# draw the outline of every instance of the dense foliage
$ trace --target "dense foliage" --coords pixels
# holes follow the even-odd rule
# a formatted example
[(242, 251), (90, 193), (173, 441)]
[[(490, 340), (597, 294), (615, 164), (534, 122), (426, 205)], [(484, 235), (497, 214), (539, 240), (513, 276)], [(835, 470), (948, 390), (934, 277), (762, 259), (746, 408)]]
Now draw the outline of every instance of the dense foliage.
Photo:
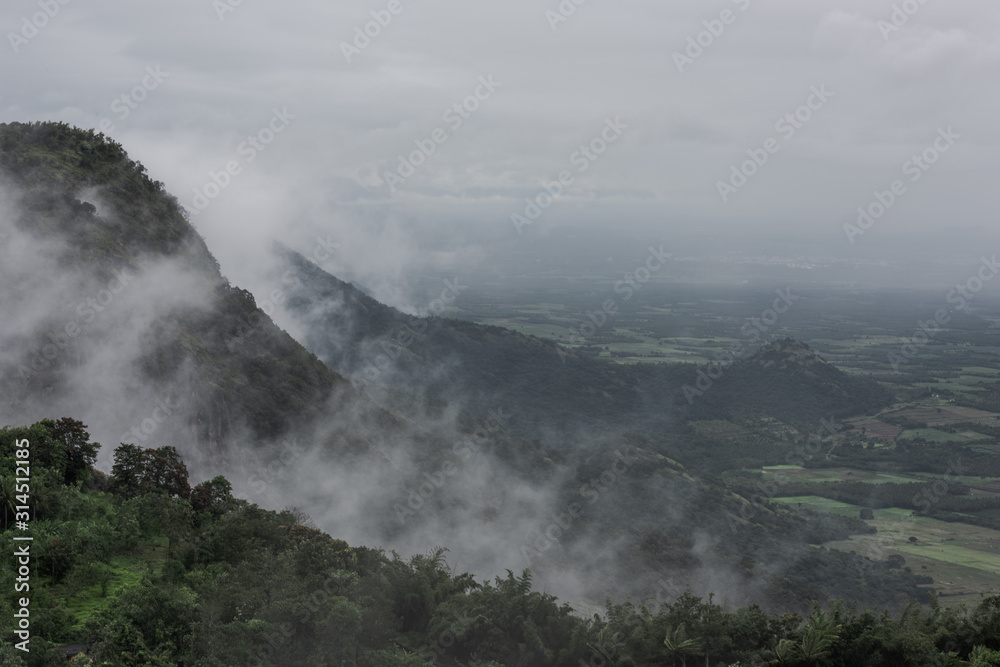
[[(171, 453), (123, 445), (117, 447), (115, 471), (110, 480), (90, 466), (97, 447), (80, 422), (65, 419), (0, 430), (0, 479), (6, 484), (14, 474), (14, 440), (29, 438), (32, 452), (32, 533), (41, 549), (33, 563), (31, 653), (15, 651), (6, 632), (0, 645), (1, 664), (37, 666), (65, 664), (50, 647), (64, 643), (89, 644), (88, 655), (99, 665), (174, 665), (179, 658), (198, 666), (259, 665), (648, 665), (681, 664), (733, 665), (960, 665), (995, 666), (1000, 658), (1000, 597), (987, 598), (973, 608), (908, 607), (899, 615), (835, 603), (808, 615), (770, 614), (755, 606), (734, 609), (687, 593), (659, 602), (608, 604), (604, 613), (586, 619), (548, 594), (533, 591), (530, 570), (485, 582), (449, 572), (441, 550), (407, 559), (366, 547), (353, 547), (314, 528), (296, 511), (271, 512), (232, 496), (226, 479), (218, 476), (186, 493), (186, 468)], [(5, 560), (0, 582), (6, 592), (13, 590), (13, 571)], [(0, 600), (0, 616), (12, 618), (11, 594)], [(83, 448), (87, 468), (77, 468), (73, 453)], [(14, 531), (6, 530), (1, 541), (11, 548)]]

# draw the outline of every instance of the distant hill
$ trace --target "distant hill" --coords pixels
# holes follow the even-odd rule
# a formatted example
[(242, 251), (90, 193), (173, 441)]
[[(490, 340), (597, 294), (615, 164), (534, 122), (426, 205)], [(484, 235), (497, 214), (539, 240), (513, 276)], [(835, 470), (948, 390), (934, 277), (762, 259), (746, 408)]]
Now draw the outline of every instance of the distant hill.
[(483, 418), (500, 407), (511, 414), (510, 428), (525, 438), (544, 438), (553, 431), (625, 425), (636, 430), (660, 428), (665, 422), (769, 416), (797, 425), (817, 424), (819, 419), (857, 414), (891, 403), (892, 395), (871, 379), (851, 377), (823, 360), (804, 343), (792, 340), (774, 342), (717, 375), (717, 370), (682, 364), (621, 365), (577, 354), (552, 342), (498, 327), (436, 317), (415, 318), (380, 303), (352, 285), (330, 275), (295, 252), (278, 245), (279, 271), (298, 278), (288, 291), (287, 314), (296, 321), (304, 346), (342, 375), (375, 384), (417, 386), (422, 393), (444, 400), (460, 401), (467, 409)]
[(870, 378), (850, 376), (824, 360), (806, 344), (791, 338), (769, 343), (750, 357), (721, 370), (721, 374), (714, 381), (707, 372), (719, 375), (720, 369), (699, 369), (688, 385), (700, 393), (694, 397), (688, 412), (691, 419), (737, 419), (767, 415), (787, 423), (815, 430), (821, 419), (840, 418), (879, 409), (893, 403), (893, 394)]

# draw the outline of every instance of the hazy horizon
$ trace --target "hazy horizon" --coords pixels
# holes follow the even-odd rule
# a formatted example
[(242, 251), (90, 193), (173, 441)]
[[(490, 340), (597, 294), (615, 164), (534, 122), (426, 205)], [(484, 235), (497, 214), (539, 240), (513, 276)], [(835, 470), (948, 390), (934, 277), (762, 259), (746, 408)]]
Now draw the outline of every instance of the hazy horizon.
[[(795, 245), (805, 254), (847, 258), (948, 253), (974, 261), (993, 241), (992, 148), (997, 142), (998, 7), (981, 0), (951, 3), (723, 1), (707, 4), (524, 2), (454, 4), (375, 1), (331, 6), (314, 2), (274, 4), (216, 2), (51, 4), (19, 0), (0, 8), (0, 22), (5, 28), (2, 121), (56, 120), (105, 131), (180, 199), (233, 282), (263, 290), (255, 268), (272, 238), (305, 253), (336, 247), (324, 269), (357, 282), (393, 306), (414, 306), (408, 285), (419, 274), (473, 269), (498, 246), (513, 254), (550, 234), (626, 231), (636, 238), (636, 253), (669, 239), (692, 239), (701, 255), (725, 254), (757, 241), (756, 253), (782, 255)], [(889, 210), (860, 235), (844, 228), (857, 223), (859, 206), (878, 212), (879, 195)], [(555, 196), (552, 205), (533, 211), (525, 197), (546, 204), (546, 186)]]

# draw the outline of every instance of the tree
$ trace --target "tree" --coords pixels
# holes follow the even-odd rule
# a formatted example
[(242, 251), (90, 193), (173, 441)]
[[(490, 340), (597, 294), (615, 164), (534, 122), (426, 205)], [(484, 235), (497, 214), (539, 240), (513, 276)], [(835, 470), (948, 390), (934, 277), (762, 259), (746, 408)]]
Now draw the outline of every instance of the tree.
[(1000, 651), (991, 650), (984, 646), (976, 646), (972, 651), (970, 655), (971, 667), (1000, 667)]
[(586, 646), (605, 661), (605, 664), (614, 664), (615, 656), (621, 649), (624, 644), (620, 641), (618, 632), (615, 632), (611, 626), (606, 625), (597, 632), (593, 642), (588, 642)]
[(172, 446), (164, 446), (157, 449), (145, 450), (143, 483), (146, 490), (158, 489), (166, 491), (169, 495), (174, 495), (187, 499), (190, 495), (190, 487), (188, 481), (188, 470), (177, 450)]
[(796, 644), (792, 639), (782, 638), (774, 650), (775, 660), (770, 664), (781, 665), (791, 664), (796, 661), (798, 653)]
[(219, 475), (211, 480), (199, 484), (191, 491), (190, 498), (191, 504), (195, 512), (199, 514), (208, 510), (214, 514), (220, 514), (225, 506), (233, 499), (232, 492), (232, 484), (223, 476)]
[(686, 667), (686, 660), (688, 656), (702, 655), (701, 641), (689, 637), (686, 630), (685, 623), (682, 622), (672, 631), (668, 628), (663, 644), (674, 660), (675, 665), (678, 656), (681, 660), (682, 667)]
[(722, 608), (713, 602), (714, 594), (710, 593), (707, 602), (700, 605), (699, 633), (702, 641), (706, 667), (709, 667), (712, 654), (717, 656), (730, 648), (732, 644), (726, 625), (726, 615)]
[(801, 642), (798, 648), (798, 655), (802, 660), (812, 661), (814, 665), (819, 665), (820, 660), (828, 656), (833, 645), (839, 636), (841, 625), (833, 625), (833, 619), (822, 612), (816, 611), (809, 618), (807, 625), (802, 634)]
[(189, 645), (192, 626), (197, 618), (196, 599), (194, 593), (182, 587), (157, 586), (148, 579), (143, 579), (138, 585), (121, 588), (111, 603), (91, 616), (85, 624), (85, 636), (92, 638), (94, 646), (93, 656), (100, 665), (104, 660), (112, 664), (166, 666), (176, 664), (181, 648)]
[(160, 515), (160, 521), (161, 529), (168, 540), (168, 556), (172, 556), (174, 548), (187, 533), (192, 521), (192, 510), (190, 504), (179, 499), (169, 497), (163, 505)]
[(111, 486), (113, 491), (128, 498), (134, 497), (142, 491), (145, 467), (144, 456), (144, 450), (136, 445), (121, 443), (114, 453), (114, 463), (112, 469), (113, 480)]
[(112, 490), (128, 498), (150, 491), (160, 490), (185, 499), (189, 497), (190, 491), (187, 468), (176, 449), (170, 445), (155, 449), (145, 450), (135, 445), (122, 443), (115, 451), (114, 457)]
[(906, 562), (904, 557), (897, 554), (894, 554), (887, 557), (886, 562), (889, 569), (900, 569), (905, 566)]
[(4, 642), (0, 642), (0, 663), (6, 667), (26, 667), (26, 663), (21, 658), (21, 653), (11, 645)]
[(55, 583), (61, 582), (72, 567), (74, 559), (74, 551), (72, 543), (57, 536), (53, 536), (46, 541), (42, 542), (38, 558), (39, 570), (50, 576)]
[(64, 483), (70, 485), (82, 479), (95, 463), (100, 445), (95, 442), (88, 442), (90, 438), (86, 425), (80, 421), (65, 417), (53, 422), (49, 422), (49, 430), (53, 439), (64, 444), (67, 461), (64, 476)]

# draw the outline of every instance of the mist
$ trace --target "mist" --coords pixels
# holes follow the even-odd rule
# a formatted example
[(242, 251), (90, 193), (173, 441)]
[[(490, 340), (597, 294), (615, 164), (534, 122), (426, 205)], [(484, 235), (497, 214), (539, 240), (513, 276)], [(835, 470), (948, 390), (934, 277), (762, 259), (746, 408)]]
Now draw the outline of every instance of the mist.
[[(226, 9), (191, 1), (142, 8), (108, 0), (96, 6), (67, 5), (30, 39), (13, 39), (5, 57), (3, 120), (60, 120), (101, 130), (127, 146), (196, 215), (193, 220), (231, 279), (259, 294), (254, 268), (274, 237), (305, 254), (337, 244), (327, 267), (395, 307), (419, 307), (409, 285), (426, 271), (473, 270), (495, 244), (507, 242), (515, 253), (555, 230), (638, 230), (686, 236), (716, 250), (735, 237), (752, 237), (777, 246), (787, 236), (802, 238), (814, 254), (851, 255), (872, 247), (898, 248), (921, 238), (927, 251), (960, 229), (978, 242), (990, 230), (996, 137), (997, 8), (984, 0), (922, 5), (912, 16), (894, 17), (892, 2), (759, 3), (742, 0), (713, 5), (636, 2), (620, 7), (587, 2), (565, 17), (557, 4), (408, 4), (360, 50), (356, 33), (385, 8), (375, 3), (336, 6), (298, 1), (275, 8), (244, 4)], [(843, 229), (896, 178), (909, 190), (875, 226), (852, 244)], [(566, 169), (573, 180), (532, 225), (517, 229), (510, 220)], [(949, 127), (961, 138), (912, 184), (902, 168)], [(723, 201), (718, 188), (770, 137), (781, 145), (747, 182)], [(439, 127), (447, 137), (401, 184), (386, 180)], [(628, 127), (592, 161), (580, 153), (615, 118)], [(193, 203), (232, 161), (241, 171), (199, 212)], [(35, 3), (6, 4), (0, 18), (17, 37)], [(728, 13), (719, 36), (702, 36), (703, 48), (689, 44)], [(162, 38), (165, 27), (185, 33), (184, 47)], [(277, 113), (283, 119), (280, 133), (268, 127)], [(800, 120), (784, 121), (813, 99)], [(810, 97), (824, 85), (829, 99)]]

